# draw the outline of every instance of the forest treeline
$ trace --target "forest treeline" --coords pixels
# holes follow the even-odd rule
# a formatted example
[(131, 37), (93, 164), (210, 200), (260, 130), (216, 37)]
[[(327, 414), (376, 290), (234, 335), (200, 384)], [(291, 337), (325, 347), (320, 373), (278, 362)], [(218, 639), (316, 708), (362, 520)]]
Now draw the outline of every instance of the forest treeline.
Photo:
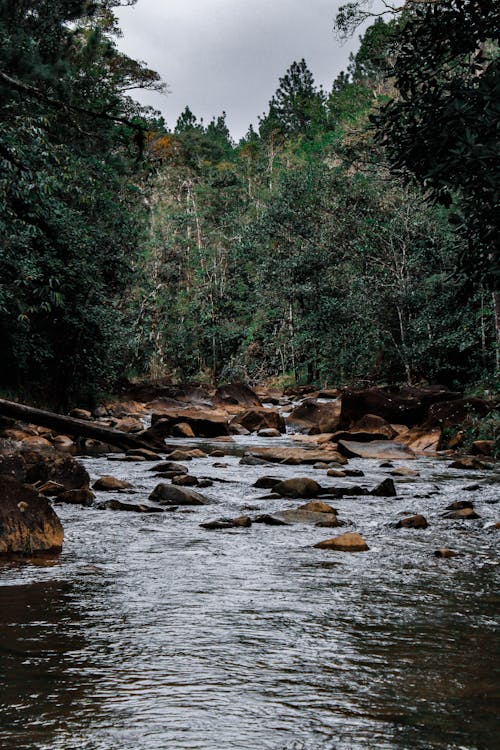
[[(267, 110), (239, 143), (232, 141), (224, 113), (205, 124), (187, 107), (173, 127), (132, 98), (136, 88), (163, 89), (157, 74), (118, 51), (115, 11), (121, 0), (0, 1), (0, 200), (2, 204), (0, 272), (0, 388), (11, 393), (38, 393), (70, 403), (104, 389), (112, 390), (123, 376), (186, 379), (327, 383), (435, 380), (447, 384), (493, 383), (498, 366), (498, 133), (498, 7), (493, 1), (447, 0), (441, 3), (407, 3), (404, 13), (374, 22), (364, 33), (348, 67), (326, 91), (316, 85), (305, 60), (295, 61), (279, 80)], [(356, 25), (364, 3), (353, 3), (342, 10), (337, 23), (343, 32)]]

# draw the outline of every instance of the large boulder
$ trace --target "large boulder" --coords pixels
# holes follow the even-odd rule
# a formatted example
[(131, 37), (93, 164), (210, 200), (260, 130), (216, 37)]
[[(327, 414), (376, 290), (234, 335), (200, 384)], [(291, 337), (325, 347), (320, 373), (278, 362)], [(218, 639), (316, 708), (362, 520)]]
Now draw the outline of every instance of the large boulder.
[(422, 422), (426, 414), (426, 408), (422, 404), (420, 400), (412, 396), (403, 396), (377, 388), (362, 390), (348, 390), (341, 395), (340, 427), (346, 429), (357, 423), (364, 416), (370, 414), (383, 418), (386, 422), (411, 426)]
[(299, 478), (291, 478), (278, 483), (273, 487), (273, 491), (284, 497), (291, 498), (312, 498), (317, 497), (321, 490), (321, 486), (314, 480), (306, 477), (301, 477)]
[(252, 407), (262, 408), (262, 402), (254, 391), (246, 385), (242, 383), (232, 383), (218, 388), (215, 393), (213, 398), (214, 404), (228, 408), (236, 406), (242, 408), (248, 409)]
[(413, 459), (416, 457), (412, 450), (405, 446), (399, 443), (391, 441), (374, 441), (366, 443), (344, 440), (339, 440), (338, 444), (338, 448), (341, 453), (349, 458), (354, 457), (386, 460), (404, 460)]
[(239, 425), (251, 432), (256, 432), (263, 429), (275, 429), (282, 433), (286, 432), (286, 427), (284, 419), (280, 413), (272, 409), (256, 408), (251, 408), (235, 416), (231, 421), (230, 425)]
[(315, 548), (332, 550), (336, 551), (355, 552), (367, 551), (369, 548), (362, 536), (357, 533), (346, 533), (334, 538), (322, 541), (314, 545)]
[(187, 506), (191, 505), (195, 506), (208, 504), (208, 500), (204, 495), (186, 487), (182, 487), (171, 484), (159, 484), (149, 496), (149, 500), (160, 505), (178, 505)]
[(100, 491), (115, 491), (133, 488), (131, 484), (127, 482), (108, 475), (104, 475), (94, 482), (93, 489)]
[(323, 462), (334, 463), (342, 465), (347, 464), (347, 459), (332, 448), (328, 449), (293, 448), (281, 447), (256, 447), (252, 449), (252, 454), (260, 458), (270, 462), (285, 463), (293, 465), (306, 464), (314, 464), (318, 462)]
[(314, 399), (306, 399), (304, 402), (292, 410), (286, 420), (288, 426), (292, 428), (294, 432), (309, 434), (316, 434), (333, 432), (338, 429), (339, 423), (341, 405), (340, 401), (331, 403), (319, 403)]
[(218, 410), (190, 408), (175, 408), (152, 413), (152, 427), (146, 432), (153, 434), (157, 437), (163, 438), (172, 435), (174, 426), (181, 423), (189, 426), (196, 437), (203, 437), (208, 438), (229, 435), (227, 414)]
[(63, 485), (66, 490), (88, 488), (90, 480), (87, 471), (74, 457), (68, 454), (61, 454), (52, 448), (45, 450), (34, 450), (23, 448), (15, 451), (6, 449), (0, 456), (0, 475), (10, 475), (27, 484), (43, 484), (50, 481)]
[(397, 436), (396, 430), (380, 416), (370, 414), (365, 416), (348, 430), (338, 431), (331, 436), (331, 442), (337, 442), (342, 439), (351, 440), (358, 442), (369, 442), (377, 440), (391, 440)]
[(0, 476), (0, 554), (15, 554), (30, 555), (46, 552), (57, 552), (61, 550), (64, 536), (63, 529), (59, 519), (46, 498), (40, 495), (32, 488), (21, 483), (13, 477), (5, 476)]
[(499, 405), (495, 402), (475, 397), (457, 399), (434, 404), (430, 407), (427, 422), (428, 426), (445, 428), (456, 426), (462, 424), (468, 417), (472, 416), (485, 417)]

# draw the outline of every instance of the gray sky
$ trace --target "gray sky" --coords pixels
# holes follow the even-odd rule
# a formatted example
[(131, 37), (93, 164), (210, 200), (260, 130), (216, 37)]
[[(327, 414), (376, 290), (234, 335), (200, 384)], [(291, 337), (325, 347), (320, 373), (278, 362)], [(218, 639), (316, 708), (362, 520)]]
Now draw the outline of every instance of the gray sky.
[(170, 127), (174, 126), (180, 112), (188, 104), (197, 117), (203, 117), (205, 122), (225, 110), (233, 137), (238, 138), (245, 134), (250, 122), (256, 123), (277, 87), (278, 80), (294, 60), (305, 58), (317, 82), (328, 90), (337, 74), (347, 66), (349, 53), (357, 44), (357, 37), (341, 47), (333, 33), (333, 22), (340, 0), (209, 0), (139, 0), (135, 7), (119, 9), (118, 14), (124, 35), (118, 46), (129, 56), (146, 61), (148, 65), (159, 72), (171, 91), (167, 97), (147, 92), (138, 94), (137, 99), (161, 111)]

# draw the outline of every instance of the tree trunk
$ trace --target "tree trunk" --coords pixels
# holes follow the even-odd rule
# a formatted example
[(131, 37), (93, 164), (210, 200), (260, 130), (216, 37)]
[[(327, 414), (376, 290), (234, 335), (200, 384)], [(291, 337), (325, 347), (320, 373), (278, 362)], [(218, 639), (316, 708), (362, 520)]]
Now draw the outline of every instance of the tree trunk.
[(158, 450), (166, 448), (164, 442), (150, 434), (143, 434), (133, 435), (100, 425), (90, 421), (82, 420), (45, 411), (21, 404), (0, 399), (0, 415), (43, 427), (76, 437), (89, 438), (126, 450), (131, 449), (139, 449)]

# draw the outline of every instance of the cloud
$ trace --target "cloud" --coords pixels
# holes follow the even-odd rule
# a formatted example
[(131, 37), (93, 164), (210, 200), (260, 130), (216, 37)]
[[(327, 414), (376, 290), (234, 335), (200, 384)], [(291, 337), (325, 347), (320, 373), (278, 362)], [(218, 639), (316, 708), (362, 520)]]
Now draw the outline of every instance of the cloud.
[(347, 66), (349, 52), (356, 43), (341, 47), (333, 34), (334, 17), (339, 3), (328, 0), (253, 0), (140, 0), (135, 7), (120, 9), (118, 14), (124, 34), (118, 46), (131, 56), (145, 61), (160, 73), (172, 92), (166, 97), (142, 92), (137, 98), (161, 110), (170, 126), (174, 125), (179, 114), (188, 103), (194, 113), (207, 121), (225, 109), (232, 135), (238, 139), (266, 108), (280, 77), (294, 60), (305, 58), (314, 74), (317, 83), (328, 89), (339, 72)]

